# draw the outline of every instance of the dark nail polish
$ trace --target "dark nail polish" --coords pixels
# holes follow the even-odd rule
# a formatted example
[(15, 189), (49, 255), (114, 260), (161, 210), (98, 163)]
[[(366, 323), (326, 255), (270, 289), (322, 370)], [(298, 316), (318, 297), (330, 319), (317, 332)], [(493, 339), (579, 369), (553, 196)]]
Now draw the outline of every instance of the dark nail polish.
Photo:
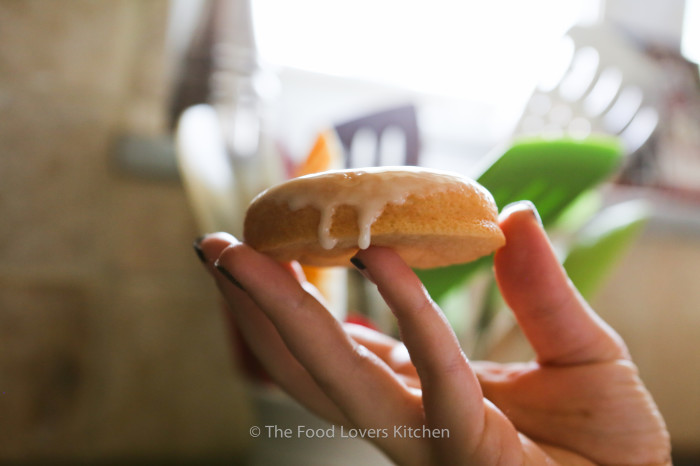
[(352, 257), (350, 260), (351, 263), (359, 270), (365, 270), (366, 268), (365, 264), (358, 258), (356, 257)]
[(195, 252), (202, 263), (206, 263), (207, 259), (201, 247), (201, 243), (205, 236), (199, 236), (193, 243), (193, 247), (195, 251)]
[(245, 290), (241, 284), (241, 283), (236, 280), (231, 273), (217, 262), (217, 263), (214, 264), (217, 270), (232, 283), (242, 290), (245, 291)]

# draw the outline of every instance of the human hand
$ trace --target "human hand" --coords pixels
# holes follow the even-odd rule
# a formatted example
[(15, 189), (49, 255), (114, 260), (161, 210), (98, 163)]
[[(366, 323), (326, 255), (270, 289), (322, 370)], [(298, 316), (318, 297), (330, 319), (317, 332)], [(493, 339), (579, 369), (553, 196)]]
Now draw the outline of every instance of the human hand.
[[(295, 264), (279, 264), (225, 234), (208, 235), (197, 246), (221, 291), (242, 336), (273, 379), (304, 406), (329, 421), (349, 427), (377, 429), (391, 434), (372, 441), (398, 464), (465, 464), (476, 465), (547, 464), (616, 464), (635, 465), (670, 464), (669, 438), (664, 423), (618, 335), (597, 317), (572, 286), (555, 257), (535, 213), (527, 203), (505, 210), (500, 221), (508, 243), (494, 255), (495, 273), (503, 295), (537, 354), (534, 362), (503, 365), (466, 359), (452, 330), (411, 269), (390, 249), (372, 248), (359, 252), (354, 263), (374, 283), (397, 318), (403, 342), (362, 327), (339, 323), (325, 310), (317, 293)], [(395, 426), (446, 430), (450, 436), (409, 439), (391, 435)]]

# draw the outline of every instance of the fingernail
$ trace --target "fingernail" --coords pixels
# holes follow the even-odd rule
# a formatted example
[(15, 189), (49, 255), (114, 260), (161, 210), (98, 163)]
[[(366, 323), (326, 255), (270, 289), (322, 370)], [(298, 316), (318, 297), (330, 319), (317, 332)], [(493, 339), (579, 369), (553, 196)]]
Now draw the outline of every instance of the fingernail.
[(206, 263), (207, 259), (201, 247), (201, 243), (207, 235), (202, 235), (194, 240), (193, 245), (194, 250), (198, 257), (202, 263)]
[(350, 260), (350, 261), (358, 270), (362, 271), (366, 269), (366, 267), (364, 263), (358, 258), (355, 256), (353, 256)]
[(217, 270), (228, 280), (240, 289), (244, 291), (246, 291), (245, 290), (239, 281), (224, 267), (220, 264), (218, 260), (217, 260), (214, 265)]
[(526, 210), (531, 214), (540, 226), (543, 226), (542, 220), (536, 207), (531, 201), (527, 200), (521, 200), (509, 204), (504, 207), (499, 215), (499, 220), (502, 220), (509, 216), (518, 211), (522, 211)]

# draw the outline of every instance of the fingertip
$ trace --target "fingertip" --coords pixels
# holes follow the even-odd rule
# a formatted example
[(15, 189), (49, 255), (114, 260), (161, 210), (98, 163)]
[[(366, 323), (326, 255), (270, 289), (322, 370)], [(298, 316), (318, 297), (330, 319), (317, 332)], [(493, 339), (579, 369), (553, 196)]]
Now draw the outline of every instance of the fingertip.
[(494, 260), (497, 275), (501, 272), (506, 272), (528, 265), (523, 263), (533, 258), (538, 261), (547, 258), (553, 254), (553, 249), (545, 231), (539, 214), (534, 204), (529, 201), (518, 201), (504, 207), (499, 216), (500, 227), (506, 237), (506, 244), (495, 253)]
[(202, 235), (194, 241), (193, 246), (198, 256), (203, 263), (207, 264), (215, 262), (224, 250), (231, 245), (241, 243), (232, 235), (225, 232), (216, 232)]
[(214, 232), (212, 233), (206, 234), (200, 237), (200, 244), (209, 243), (234, 244), (241, 243), (234, 235), (226, 232)]
[(353, 267), (364, 277), (371, 282), (374, 283), (374, 280), (365, 262), (365, 256), (369, 253), (369, 258), (370, 264), (374, 267), (375, 263), (379, 264), (381, 261), (376, 261), (372, 259), (376, 247), (370, 247), (370, 248), (358, 251), (354, 256), (350, 258), (350, 262)]
[(193, 243), (192, 245), (196, 254), (198, 258), (203, 264), (207, 264), (207, 257), (201, 247), (201, 242), (203, 241), (204, 237), (205, 236), (201, 236), (197, 238), (196, 238)]
[(368, 248), (359, 250), (349, 261), (359, 270), (365, 274), (369, 269), (373, 269), (388, 263), (403, 262), (399, 255), (394, 250), (390, 248), (379, 246), (371, 246)]
[(358, 257), (359, 252), (358, 254), (357, 254), (350, 259), (350, 261), (354, 267), (358, 269), (360, 271), (364, 271), (366, 268), (366, 266), (362, 260)]
[[(280, 262), (265, 254), (258, 251), (231, 236), (210, 240), (211, 248), (215, 254), (220, 247), (218, 258), (213, 262), (214, 271), (251, 295), (255, 295), (260, 299), (267, 299), (277, 295), (281, 296), (286, 293), (295, 292), (301, 285), (305, 286), (307, 282), (300, 264), (295, 261), (289, 262)], [(234, 242), (227, 242), (232, 238)]]
[(538, 226), (542, 227), (542, 221), (535, 204), (528, 200), (523, 200), (515, 202), (509, 204), (504, 207), (499, 215), (499, 222), (502, 227), (513, 222), (528, 220), (529, 221), (535, 221)]
[(431, 301), (424, 287), (414, 272), (396, 251), (388, 247), (372, 246), (358, 252), (352, 261), (365, 277), (369, 279), (377, 286), (380, 293), (392, 310), (411, 307), (416, 307), (415, 302)]

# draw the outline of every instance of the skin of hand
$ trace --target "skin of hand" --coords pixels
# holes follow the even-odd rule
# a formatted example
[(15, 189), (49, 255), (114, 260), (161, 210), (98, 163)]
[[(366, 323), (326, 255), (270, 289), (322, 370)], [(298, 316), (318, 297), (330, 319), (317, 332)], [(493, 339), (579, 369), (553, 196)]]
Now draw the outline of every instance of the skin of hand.
[[(505, 208), (499, 220), (507, 242), (494, 256), (494, 272), (503, 296), (536, 353), (536, 360), (527, 363), (499, 364), (483, 361), (468, 361), (445, 317), (412, 271), (391, 249), (372, 247), (359, 252), (353, 261), (363, 275), (374, 283), (398, 320), (401, 341), (361, 326), (340, 323), (326, 310), (317, 290), (305, 280), (298, 263), (280, 264), (224, 233), (208, 234), (194, 246), (218, 286), (235, 326), (275, 382), (309, 410), (331, 422), (351, 428), (370, 428), (387, 433), (371, 440), (395, 462), (402, 465), (451, 464), (486, 465), (671, 465), (669, 436), (662, 418), (641, 380), (621, 338), (598, 317), (576, 291), (560, 265), (531, 203), (521, 203)], [(393, 434), (395, 426), (441, 429), (441, 435), (406, 438)]]

